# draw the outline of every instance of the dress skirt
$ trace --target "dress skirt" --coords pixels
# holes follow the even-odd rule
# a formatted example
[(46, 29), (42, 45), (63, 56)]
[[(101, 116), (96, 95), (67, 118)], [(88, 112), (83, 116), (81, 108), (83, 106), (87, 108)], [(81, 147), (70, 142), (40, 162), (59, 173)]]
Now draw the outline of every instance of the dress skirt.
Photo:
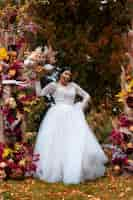
[(77, 184), (86, 180), (90, 180), (95, 179), (98, 177), (104, 176), (105, 172), (105, 168), (104, 164), (107, 162), (107, 158), (102, 149), (90, 127), (88, 125), (85, 119), (84, 113), (81, 108), (80, 104), (66, 105), (68, 104), (59, 103), (59, 104), (52, 106), (48, 111), (41, 123), (39, 131), (35, 145), (34, 153), (39, 154), (40, 158), (37, 164), (37, 170), (35, 176), (42, 180), (50, 183), (57, 182), (62, 182), (66, 184)]

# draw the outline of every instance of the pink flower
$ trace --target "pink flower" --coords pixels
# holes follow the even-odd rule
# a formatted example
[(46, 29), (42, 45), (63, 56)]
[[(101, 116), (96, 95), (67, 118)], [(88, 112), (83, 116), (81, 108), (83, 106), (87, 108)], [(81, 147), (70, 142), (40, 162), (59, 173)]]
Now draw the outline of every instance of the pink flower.
[(4, 169), (7, 165), (6, 162), (0, 162), (0, 168)]
[(133, 121), (129, 120), (127, 116), (125, 115), (121, 115), (119, 118), (119, 125), (122, 127), (128, 127), (133, 124)]
[(17, 60), (17, 61), (12, 64), (10, 68), (11, 70), (11, 68), (14, 69), (18, 70), (18, 69), (22, 68), (23, 63)]
[(124, 138), (123, 133), (118, 130), (114, 129), (113, 129), (111, 133), (111, 134), (110, 138), (113, 144), (115, 144), (119, 145), (123, 142)]

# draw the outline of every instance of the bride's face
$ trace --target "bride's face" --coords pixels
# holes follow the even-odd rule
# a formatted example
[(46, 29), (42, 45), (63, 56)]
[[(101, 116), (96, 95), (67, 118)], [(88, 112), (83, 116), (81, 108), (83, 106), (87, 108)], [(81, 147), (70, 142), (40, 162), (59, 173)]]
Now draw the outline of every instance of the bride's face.
[(68, 83), (71, 79), (72, 75), (71, 71), (67, 70), (63, 72), (60, 77), (60, 80), (64, 82), (64, 83)]

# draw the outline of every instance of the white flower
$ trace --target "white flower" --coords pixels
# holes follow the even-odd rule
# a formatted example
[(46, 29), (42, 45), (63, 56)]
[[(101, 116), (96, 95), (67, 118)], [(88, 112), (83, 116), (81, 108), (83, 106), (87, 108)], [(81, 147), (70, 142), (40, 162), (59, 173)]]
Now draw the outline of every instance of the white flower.
[(106, 0), (102, 0), (101, 3), (102, 4), (107, 4), (109, 2)]
[(35, 64), (35, 62), (29, 58), (28, 57), (25, 61), (24, 59), (24, 65), (27, 66), (31, 66)]
[(44, 67), (47, 71), (50, 71), (54, 69), (56, 67), (50, 64), (45, 64)]
[(5, 100), (5, 104), (10, 106), (12, 108), (16, 108), (17, 105), (15, 99), (12, 97), (10, 97)]
[(4, 168), (8, 165), (4, 162), (1, 162), (0, 164), (0, 168)]

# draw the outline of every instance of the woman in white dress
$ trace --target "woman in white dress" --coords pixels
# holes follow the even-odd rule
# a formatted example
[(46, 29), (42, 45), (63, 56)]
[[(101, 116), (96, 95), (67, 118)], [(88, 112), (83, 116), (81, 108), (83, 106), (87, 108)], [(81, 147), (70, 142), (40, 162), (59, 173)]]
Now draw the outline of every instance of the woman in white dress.
[[(94, 179), (98, 177), (103, 176), (105, 172), (105, 168), (104, 164), (107, 162), (107, 158), (97, 140), (95, 136), (85, 120), (84, 111), (88, 104), (90, 100), (90, 95), (86, 92), (78, 85), (74, 82), (70, 81), (72, 75), (70, 70), (65, 70), (60, 76), (59, 82), (52, 82), (47, 85), (42, 90), (40, 85), (40, 81), (36, 81), (35, 84), (36, 92), (38, 96), (44, 96), (49, 94), (53, 96), (55, 101), (55, 105), (51, 106), (46, 115), (41, 123), (35, 146), (34, 152), (40, 155), (40, 159), (37, 163), (37, 170), (35, 176), (44, 181), (53, 183), (54, 182), (62, 182), (66, 184), (77, 184), (86, 180)], [(81, 102), (75, 103), (75, 99), (76, 95), (80, 95), (83, 99)]]

